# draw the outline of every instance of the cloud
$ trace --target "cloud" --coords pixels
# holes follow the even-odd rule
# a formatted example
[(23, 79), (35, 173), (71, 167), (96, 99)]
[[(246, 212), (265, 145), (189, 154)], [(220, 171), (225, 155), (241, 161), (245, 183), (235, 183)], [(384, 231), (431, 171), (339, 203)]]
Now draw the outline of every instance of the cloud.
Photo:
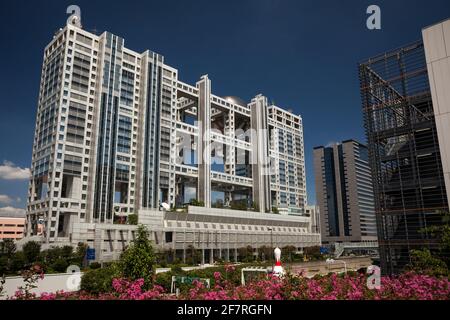
[(7, 195), (0, 194), (0, 203), (5, 204), (9, 204), (14, 200), (11, 198)]
[(21, 208), (16, 208), (9, 206), (5, 207), (1, 207), (0, 210), (0, 216), (3, 217), (25, 217), (25, 209)]
[(24, 180), (29, 179), (30, 175), (30, 169), (28, 168), (22, 168), (15, 166), (15, 164), (9, 161), (4, 161), (2, 166), (1, 164), (0, 167), (0, 179), (7, 180)]

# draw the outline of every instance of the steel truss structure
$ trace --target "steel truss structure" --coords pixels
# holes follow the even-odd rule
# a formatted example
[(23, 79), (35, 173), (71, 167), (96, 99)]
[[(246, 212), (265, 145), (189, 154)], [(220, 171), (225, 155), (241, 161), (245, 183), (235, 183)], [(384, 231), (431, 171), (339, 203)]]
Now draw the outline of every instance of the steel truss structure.
[(408, 46), (380, 55), (360, 64), (359, 71), (363, 110), (366, 133), (368, 140), (370, 162), (372, 171), (382, 272), (389, 274), (398, 272), (411, 262), (411, 250), (427, 247), (431, 250), (436, 249), (438, 244), (424, 228), (441, 222), (440, 211), (448, 210), (448, 206), (437, 134), (423, 42), (417, 42)]

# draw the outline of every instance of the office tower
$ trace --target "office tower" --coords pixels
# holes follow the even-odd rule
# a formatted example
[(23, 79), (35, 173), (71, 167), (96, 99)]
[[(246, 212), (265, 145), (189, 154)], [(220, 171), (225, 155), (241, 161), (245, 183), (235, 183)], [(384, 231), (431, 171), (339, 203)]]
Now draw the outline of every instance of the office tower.
[(322, 241), (329, 244), (340, 242), (376, 241), (376, 225), (374, 211), (374, 205), (372, 181), (370, 171), (367, 146), (353, 140), (348, 140), (325, 147), (321, 146), (314, 148), (314, 162), (317, 203), (320, 209), (320, 217)]
[[(218, 240), (199, 240), (219, 231), (231, 238), (220, 240), (227, 249), (250, 245), (256, 247), (269, 243), (269, 236), (279, 237), (279, 245), (294, 245), (300, 248), (320, 242), (318, 235), (308, 233), (310, 220), (304, 213), (306, 197), (302, 118), (270, 104), (265, 96), (257, 95), (247, 103), (236, 97), (220, 97), (212, 93), (211, 79), (204, 74), (195, 85), (180, 82), (178, 70), (166, 64), (162, 55), (149, 51), (139, 53), (125, 47), (124, 39), (108, 32), (98, 35), (82, 30), (79, 19), (73, 17), (64, 29), (59, 30), (45, 49), (38, 108), (27, 213), (27, 237), (37, 235), (41, 227), (46, 243), (71, 243), (84, 242), (112, 257), (132, 239), (135, 227), (129, 223), (136, 217), (150, 228), (155, 242), (163, 248), (186, 251), (188, 244), (210, 249)], [(188, 203), (205, 207), (185, 207)]]
[(360, 64), (359, 68), (363, 109), (374, 185), (376, 212), (382, 273), (398, 273), (411, 262), (410, 253), (412, 249), (428, 248), (434, 250), (440, 245), (424, 228), (443, 222), (438, 211), (448, 211), (449, 178), (448, 138), (450, 100), (448, 99), (450, 72), (448, 56), (450, 52), (448, 42), (444, 39), (450, 39), (450, 20), (441, 23), (423, 30), (423, 40), (393, 51), (387, 52), (372, 58)]

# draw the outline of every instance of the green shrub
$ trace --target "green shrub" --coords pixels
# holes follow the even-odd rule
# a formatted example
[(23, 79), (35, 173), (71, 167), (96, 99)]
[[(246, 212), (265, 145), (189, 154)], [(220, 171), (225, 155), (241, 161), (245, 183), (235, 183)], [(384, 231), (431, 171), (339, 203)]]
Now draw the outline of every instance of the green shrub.
[(196, 199), (191, 199), (189, 203), (192, 206), (204, 207), (204, 202), (202, 201), (200, 201)]
[(137, 225), (138, 223), (138, 215), (136, 214), (130, 214), (128, 217), (128, 224), (133, 225)]
[(163, 272), (165, 273), (160, 273), (156, 275), (155, 274), (154, 283), (155, 285), (159, 285), (163, 287), (164, 288), (166, 292), (170, 292), (171, 286), (172, 276), (175, 275), (171, 272)]
[(89, 268), (93, 270), (101, 268), (101, 264), (97, 262), (92, 262), (91, 264), (90, 262)]
[(119, 277), (120, 273), (115, 264), (106, 267), (98, 269), (93, 269), (86, 271), (83, 275), (81, 279), (80, 290), (93, 294), (105, 293), (113, 291), (112, 284), (113, 279)]
[[(38, 242), (34, 241), (30, 241), (25, 244), (24, 245), (22, 249), (23, 255), (24, 253), (25, 262), (28, 266), (39, 261), (40, 256), (40, 252), (41, 246)], [(20, 267), (23, 268), (23, 267), (24, 266)]]
[(68, 260), (63, 258), (58, 258), (50, 267), (56, 272), (62, 273), (66, 272), (67, 268), (69, 265)]
[(18, 272), (18, 271), (23, 270), (26, 263), (25, 257), (23, 252), (21, 251), (15, 253), (11, 261), (11, 273), (13, 273), (13, 271), (16, 275)]
[(120, 259), (119, 265), (121, 270), (122, 276), (131, 280), (144, 279), (145, 283), (145, 287), (149, 287), (152, 283), (153, 267), (156, 261), (155, 256), (151, 242), (149, 239), (149, 233), (146, 227), (140, 224), (137, 231), (137, 237), (123, 253)]

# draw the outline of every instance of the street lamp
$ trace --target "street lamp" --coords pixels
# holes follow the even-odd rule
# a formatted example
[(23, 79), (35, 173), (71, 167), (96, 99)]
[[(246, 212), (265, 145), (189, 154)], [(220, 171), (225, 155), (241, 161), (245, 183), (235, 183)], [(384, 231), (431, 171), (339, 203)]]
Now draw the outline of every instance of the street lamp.
[(326, 260), (326, 262), (329, 266), (329, 264), (334, 264), (336, 262), (340, 262), (344, 264), (344, 272), (347, 273), (347, 269), (346, 262), (343, 260), (338, 260), (330, 259), (330, 258)]

